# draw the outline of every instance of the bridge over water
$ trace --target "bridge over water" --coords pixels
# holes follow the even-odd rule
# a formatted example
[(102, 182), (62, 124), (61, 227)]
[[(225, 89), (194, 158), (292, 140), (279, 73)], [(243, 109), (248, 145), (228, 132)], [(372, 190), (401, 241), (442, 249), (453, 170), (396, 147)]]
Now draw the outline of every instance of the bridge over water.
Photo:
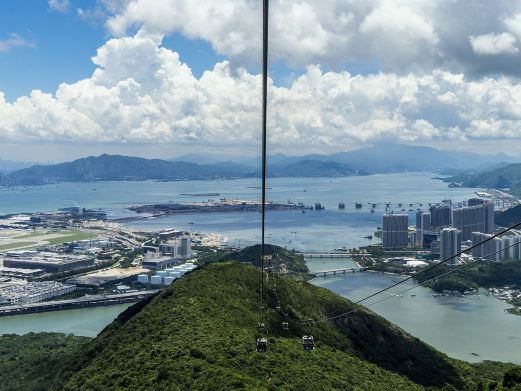
[(361, 272), (365, 271), (365, 268), (350, 267), (348, 268), (343, 268), (333, 269), (318, 271), (310, 272), (310, 275), (314, 277), (325, 277), (329, 275), (333, 275), (350, 273)]
[(323, 253), (315, 252), (317, 253), (307, 252), (303, 252), (298, 254), (305, 256), (303, 257), (311, 259), (313, 258), (332, 259), (347, 259), (352, 257), (349, 253), (342, 252), (344, 253), (337, 253), (331, 252), (327, 253)]

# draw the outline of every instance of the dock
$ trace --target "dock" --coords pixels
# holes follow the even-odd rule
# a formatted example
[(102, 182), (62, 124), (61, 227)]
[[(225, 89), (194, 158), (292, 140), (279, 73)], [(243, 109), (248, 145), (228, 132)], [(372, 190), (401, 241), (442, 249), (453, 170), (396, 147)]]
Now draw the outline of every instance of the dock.
[(72, 299), (51, 301), (27, 304), (19, 304), (0, 307), (0, 317), (18, 315), (38, 313), (91, 307), (106, 306), (136, 302), (155, 294), (161, 290), (150, 290), (107, 295), (95, 295)]

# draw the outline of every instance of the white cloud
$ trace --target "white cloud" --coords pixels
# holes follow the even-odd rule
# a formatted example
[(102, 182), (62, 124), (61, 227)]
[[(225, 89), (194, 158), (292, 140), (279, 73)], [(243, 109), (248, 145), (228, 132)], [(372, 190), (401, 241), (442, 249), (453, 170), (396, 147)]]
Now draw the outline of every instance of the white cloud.
[(499, 34), (487, 34), (476, 36), (470, 36), (469, 40), (472, 47), (473, 51), (479, 55), (516, 54), (519, 50), (516, 45), (517, 41), (513, 35), (507, 32)]
[(25, 39), (15, 33), (11, 33), (8, 38), (4, 40), (0, 40), (0, 52), (4, 52), (8, 51), (13, 48), (18, 47), (35, 47), (35, 46), (34, 42)]
[[(337, 69), (350, 62), (376, 62), (382, 71), (405, 74), (411, 71), (429, 72), (441, 68), (457, 73), (464, 72), (476, 76), (494, 72), (521, 75), (519, 67), (499, 62), (491, 62), (483, 53), (512, 53), (517, 61), (521, 61), (521, 55), (514, 44), (513, 36), (521, 32), (516, 19), (521, 13), (521, 2), (508, 0), (489, 1), (485, 0), (457, 0), (447, 1), (415, 0), (272, 0), (270, 4), (271, 59), (283, 61), (296, 68), (318, 63)], [(256, 0), (155, 0), (152, 6), (149, 0), (128, 0), (111, 9), (106, 25), (115, 36), (122, 36), (143, 25), (150, 31), (165, 33), (178, 32), (189, 38), (197, 38), (210, 42), (215, 51), (226, 56), (236, 65), (257, 63), (260, 51), (261, 2)], [(475, 53), (469, 45), (469, 36), (477, 40)], [(510, 31), (495, 35), (491, 33), (506, 30)]]
[[(99, 49), (93, 60), (97, 67), (92, 76), (72, 84), (62, 83), (54, 95), (36, 91), (9, 103), (0, 92), (0, 139), (4, 142), (31, 141), (86, 141), (127, 143), (131, 142), (189, 144), (195, 142), (207, 145), (236, 147), (257, 145), (260, 126), (260, 76), (232, 66), (225, 60), (196, 79), (188, 66), (180, 61), (178, 54), (160, 46), (161, 36), (141, 30), (136, 36), (111, 39)], [(287, 88), (274, 86), (270, 81), (269, 131), (272, 147), (294, 152), (309, 150), (337, 150), (363, 143), (386, 140), (416, 143), (488, 139), (521, 138), (521, 85), (510, 78), (484, 78), (469, 80), (462, 75), (438, 70), (424, 75), (384, 73), (356, 77), (346, 72), (323, 72), (319, 66), (309, 66), (306, 71)]]
[(48, 0), (48, 4), (50, 8), (54, 11), (60, 12), (64, 13), (68, 11), (69, 7), (69, 0)]

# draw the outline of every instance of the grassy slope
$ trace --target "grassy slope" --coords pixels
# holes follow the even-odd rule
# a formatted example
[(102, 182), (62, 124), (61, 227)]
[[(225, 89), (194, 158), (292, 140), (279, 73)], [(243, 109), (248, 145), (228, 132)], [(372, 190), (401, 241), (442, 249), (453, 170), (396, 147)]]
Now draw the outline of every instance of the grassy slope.
[[(441, 354), (373, 313), (361, 311), (333, 323), (327, 322), (315, 327), (292, 325), (289, 332), (280, 329), (282, 318), (274, 309), (273, 297), (269, 298), (270, 351), (266, 355), (253, 352), (256, 333), (259, 272), (255, 267), (234, 262), (222, 262), (208, 265), (179, 280), (168, 289), (150, 301), (130, 308), (88, 345), (87, 349), (73, 361), (67, 371), (62, 372), (56, 389), (75, 390), (96, 390), (257, 389), (298, 390), (303, 389), (414, 390), (423, 388), (406, 377), (426, 385), (441, 385), (447, 382), (461, 385), (461, 379), (455, 367)], [(274, 276), (279, 296), (285, 304), (283, 310), (297, 319), (320, 318), (326, 313), (349, 310), (354, 304), (325, 290), (309, 284)], [(317, 341), (317, 350), (305, 353), (300, 346), (300, 336), (312, 332)]]

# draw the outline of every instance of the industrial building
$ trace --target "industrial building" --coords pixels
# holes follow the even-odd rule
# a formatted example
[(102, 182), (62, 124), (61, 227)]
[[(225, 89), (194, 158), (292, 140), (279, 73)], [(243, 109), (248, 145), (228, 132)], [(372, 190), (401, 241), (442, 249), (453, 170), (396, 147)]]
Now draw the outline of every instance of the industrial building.
[(53, 253), (49, 252), (31, 251), (14, 251), (12, 252), (8, 252), (3, 261), (4, 266), (9, 268), (32, 269), (39, 269), (43, 270), (47, 273), (58, 273), (85, 268), (94, 265), (95, 258), (91, 256)]
[(409, 238), (408, 235), (408, 214), (387, 214), (383, 216), (383, 223), (382, 244), (385, 249), (399, 248), (407, 247)]
[(43, 282), (33, 282), (22, 285), (16, 285), (1, 289), (0, 290), (0, 302), (8, 303), (12, 304), (21, 303), (29, 304), (39, 302), (54, 297), (63, 295), (71, 292), (76, 289), (76, 285), (69, 285), (54, 281), (45, 281)]
[(45, 271), (42, 269), (26, 269), (16, 268), (0, 267), (0, 276), (27, 279), (39, 276), (45, 274)]
[[(147, 269), (154, 270), (160, 270), (168, 268), (176, 264), (178, 259), (172, 257), (164, 256), (151, 256), (153, 257), (148, 257), (142, 261), (142, 267)], [(146, 254), (151, 254), (150, 252)]]

